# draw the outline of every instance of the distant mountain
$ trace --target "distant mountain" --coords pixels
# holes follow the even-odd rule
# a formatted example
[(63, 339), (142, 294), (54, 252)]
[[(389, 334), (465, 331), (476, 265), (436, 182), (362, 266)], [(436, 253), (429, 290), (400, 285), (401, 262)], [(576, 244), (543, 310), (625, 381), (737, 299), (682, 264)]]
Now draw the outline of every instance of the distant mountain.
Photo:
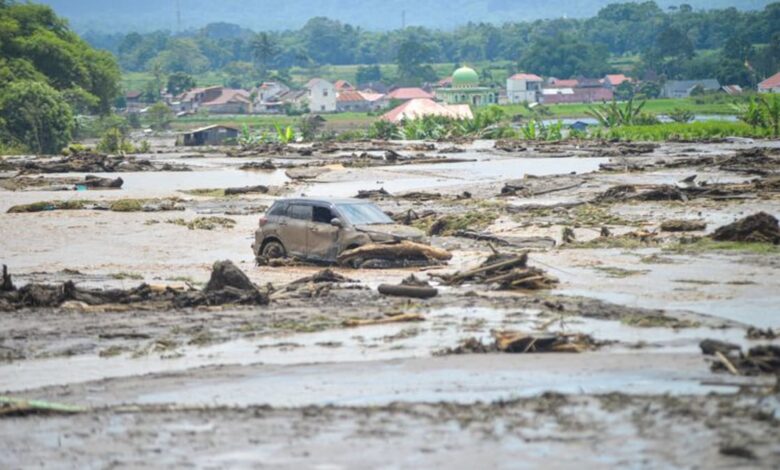
[[(325, 16), (367, 29), (388, 30), (400, 28), (405, 17), (406, 25), (448, 29), (469, 22), (492, 22), (525, 21), (545, 18), (594, 16), (602, 7), (620, 0), (297, 0), (278, 1), (262, 0), (171, 0), (37, 0), (53, 7), (57, 13), (68, 18), (77, 31), (125, 32), (130, 31), (145, 32), (158, 29), (177, 30), (177, 3), (180, 4), (182, 29), (198, 28), (213, 22), (230, 22), (256, 30), (279, 30), (300, 28), (310, 17)], [(657, 0), (658, 5), (664, 8), (673, 7), (685, 3), (697, 9), (736, 7), (743, 10), (761, 9), (773, 0)]]

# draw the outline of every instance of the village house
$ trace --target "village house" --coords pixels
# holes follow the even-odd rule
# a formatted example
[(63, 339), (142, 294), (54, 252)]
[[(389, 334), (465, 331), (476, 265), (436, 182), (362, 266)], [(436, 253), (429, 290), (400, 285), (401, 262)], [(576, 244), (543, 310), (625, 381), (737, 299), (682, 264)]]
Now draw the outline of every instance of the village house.
[(339, 79), (335, 83), (334, 81), (334, 86), (337, 92), (350, 91), (354, 91), (356, 90), (348, 81)]
[(497, 93), (489, 87), (480, 86), (479, 80), (479, 76), (476, 71), (468, 67), (462, 67), (455, 71), (452, 77), (452, 85), (448, 88), (440, 88), (436, 90), (436, 98), (450, 105), (459, 104), (466, 104), (474, 106), (480, 106), (498, 103)]
[(284, 84), (279, 82), (265, 82), (252, 90), (249, 96), (253, 98), (253, 113), (258, 114), (277, 114), (284, 112), (284, 103), (281, 97), (290, 91), (290, 88)]
[(721, 86), (717, 79), (703, 79), (699, 80), (671, 80), (666, 82), (662, 88), (660, 96), (662, 98), (685, 98), (690, 97), (692, 92), (697, 89), (707, 92), (710, 91), (718, 91), (721, 87)]
[(125, 94), (126, 108), (126, 112), (131, 113), (137, 113), (147, 107), (147, 103), (144, 103), (143, 97), (143, 93), (139, 91), (130, 91)]
[(423, 98), (406, 101), (392, 110), (384, 114), (380, 119), (394, 123), (399, 123), (405, 120), (412, 120), (428, 116), (441, 116), (456, 119), (473, 119), (473, 114), (469, 105), (463, 104), (450, 105), (436, 102), (430, 99)]
[(371, 104), (360, 92), (352, 90), (347, 91), (338, 92), (337, 103), (337, 112), (367, 112), (371, 109)]
[(758, 93), (780, 93), (780, 71), (778, 73), (770, 77), (758, 84)]
[(205, 110), (211, 113), (218, 114), (246, 114), (251, 113), (253, 108), (249, 92), (245, 90), (225, 88), (220, 86), (203, 88), (194, 88), (184, 93), (171, 102), (171, 107), (173, 111), (179, 114), (186, 113), (193, 113), (199, 110)]
[(231, 142), (235, 142), (239, 134), (239, 130), (233, 126), (221, 125), (213, 125), (188, 131), (182, 134), (182, 138), (181, 143), (185, 146), (220, 145)]
[(507, 80), (506, 91), (507, 101), (512, 104), (527, 103), (535, 103), (539, 102), (541, 98), (543, 79), (537, 75), (528, 73), (519, 73), (511, 76)]
[(337, 111), (337, 93), (334, 84), (323, 79), (319, 78), (314, 78), (309, 81), (306, 86), (309, 95), (307, 95), (309, 108), (311, 112), (321, 112), (328, 113)]
[(608, 89), (615, 91), (619, 86), (626, 82), (631, 82), (632, 80), (628, 77), (623, 74), (607, 74), (602, 81), (603, 86)]

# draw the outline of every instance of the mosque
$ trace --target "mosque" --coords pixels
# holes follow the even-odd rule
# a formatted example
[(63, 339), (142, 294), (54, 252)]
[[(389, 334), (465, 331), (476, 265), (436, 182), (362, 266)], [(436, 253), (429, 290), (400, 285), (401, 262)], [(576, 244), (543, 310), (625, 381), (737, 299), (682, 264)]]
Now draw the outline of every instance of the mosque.
[(436, 98), (448, 104), (468, 104), (476, 107), (486, 105), (498, 103), (498, 92), (489, 87), (480, 86), (479, 80), (479, 76), (475, 70), (469, 67), (461, 67), (455, 71), (452, 77), (452, 82), (450, 87), (440, 88), (436, 89)]

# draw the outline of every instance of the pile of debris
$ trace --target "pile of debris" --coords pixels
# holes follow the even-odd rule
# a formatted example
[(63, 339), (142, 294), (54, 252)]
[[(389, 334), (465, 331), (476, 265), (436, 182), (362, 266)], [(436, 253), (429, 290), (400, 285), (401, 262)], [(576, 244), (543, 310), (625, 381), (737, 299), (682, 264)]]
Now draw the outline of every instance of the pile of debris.
[(476, 283), (494, 286), (499, 290), (535, 290), (551, 288), (558, 283), (557, 279), (538, 268), (528, 266), (528, 252), (518, 255), (513, 255), (494, 253), (479, 267), (474, 269), (449, 275), (436, 275), (447, 285), (461, 285), (465, 283)]
[(221, 261), (214, 264), (209, 282), (203, 290), (179, 290), (168, 287), (154, 287), (144, 283), (132, 289), (91, 289), (78, 287), (71, 281), (54, 285), (31, 283), (17, 289), (14, 285), (7, 271), (7, 267), (3, 265), (3, 277), (0, 286), (0, 311), (9, 311), (25, 308), (50, 308), (59, 307), (68, 302), (72, 306), (92, 306), (123, 305), (147, 303), (167, 304), (176, 308), (181, 308), (230, 304), (245, 305), (264, 305), (268, 303), (268, 297), (257, 289), (243, 272), (230, 261)]
[(31, 189), (45, 191), (60, 191), (83, 190), (110, 189), (121, 189), (124, 182), (121, 177), (113, 178), (104, 178), (93, 175), (87, 175), (83, 178), (67, 177), (46, 177), (40, 176), (36, 177), (24, 176), (20, 176), (4, 179), (0, 183), (0, 187), (12, 191), (28, 190)]
[(764, 374), (780, 374), (780, 346), (771, 344), (755, 346), (749, 349), (747, 355), (743, 353), (741, 347), (735, 344), (708, 339), (700, 342), (700, 347), (704, 355), (716, 357), (710, 368), (714, 372), (723, 372), (727, 371), (734, 375), (743, 375), (752, 376)]
[(713, 240), (720, 241), (754, 242), (780, 244), (780, 227), (777, 219), (773, 216), (764, 212), (759, 212), (717, 229), (711, 236)]
[(157, 164), (147, 159), (140, 159), (132, 157), (99, 155), (99, 154), (80, 153), (71, 156), (59, 158), (38, 158), (30, 160), (8, 161), (14, 168), (23, 174), (40, 173), (104, 173), (158, 171), (191, 171), (190, 166), (170, 163)]
[(337, 259), (339, 265), (362, 269), (381, 269), (437, 265), (450, 260), (453, 255), (445, 250), (430, 246), (405, 240), (396, 242), (382, 243), (370, 243), (341, 253)]
[[(339, 274), (329, 269), (325, 269), (318, 272), (313, 275), (304, 277), (296, 280), (287, 285), (282, 291), (272, 293), (273, 300), (292, 297), (303, 298), (311, 298), (327, 296), (335, 286), (342, 284), (353, 284), (357, 282)], [(350, 288), (362, 288), (359, 286), (350, 286)]]
[(458, 346), (440, 351), (436, 355), (503, 352), (508, 353), (545, 353), (549, 352), (568, 353), (578, 353), (598, 348), (603, 344), (584, 334), (573, 334), (555, 333), (535, 334), (513, 331), (493, 331), (494, 342), (487, 344), (476, 338), (470, 338), (463, 341)]
[(766, 176), (780, 172), (780, 159), (776, 155), (780, 153), (780, 150), (776, 149), (760, 148), (757, 147), (738, 151), (736, 155), (720, 163), (720, 170)]

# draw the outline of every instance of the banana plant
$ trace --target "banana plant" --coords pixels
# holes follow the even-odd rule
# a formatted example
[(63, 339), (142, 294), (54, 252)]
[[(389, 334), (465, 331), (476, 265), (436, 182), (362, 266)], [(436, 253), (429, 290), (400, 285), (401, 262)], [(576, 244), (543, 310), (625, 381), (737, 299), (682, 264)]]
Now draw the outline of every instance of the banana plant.
[(283, 144), (287, 144), (293, 142), (295, 139), (295, 132), (292, 126), (283, 127), (278, 124), (274, 124), (277, 136), (278, 141)]

